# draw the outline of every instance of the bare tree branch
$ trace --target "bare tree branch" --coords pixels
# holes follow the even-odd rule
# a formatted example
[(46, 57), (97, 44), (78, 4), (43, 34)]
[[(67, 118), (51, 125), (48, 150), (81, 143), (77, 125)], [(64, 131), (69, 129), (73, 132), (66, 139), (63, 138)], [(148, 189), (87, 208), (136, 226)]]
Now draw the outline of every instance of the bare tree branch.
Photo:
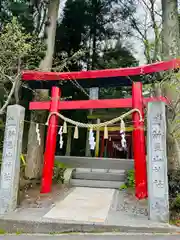
[[(147, 0), (149, 1), (143, 0), (138, 0), (138, 2), (143, 8), (145, 16), (145, 18), (143, 22), (143, 26), (141, 26), (141, 25), (136, 18), (136, 16), (131, 16), (132, 25), (135, 30), (139, 35), (144, 45), (144, 54), (146, 58), (148, 63), (156, 62), (159, 58), (160, 50), (160, 35), (159, 31), (160, 27), (158, 22), (157, 19), (157, 12), (155, 8), (156, 0)], [(148, 35), (148, 31), (153, 31), (154, 37), (154, 41), (150, 40), (150, 38)]]
[(7, 98), (7, 99), (4, 104), (1, 108), (0, 111), (0, 115), (4, 114), (4, 111), (10, 102), (11, 99), (14, 93), (16, 86), (17, 82), (18, 83), (20, 79), (20, 74), (18, 74), (15, 79), (15, 81), (14, 81), (10, 92)]

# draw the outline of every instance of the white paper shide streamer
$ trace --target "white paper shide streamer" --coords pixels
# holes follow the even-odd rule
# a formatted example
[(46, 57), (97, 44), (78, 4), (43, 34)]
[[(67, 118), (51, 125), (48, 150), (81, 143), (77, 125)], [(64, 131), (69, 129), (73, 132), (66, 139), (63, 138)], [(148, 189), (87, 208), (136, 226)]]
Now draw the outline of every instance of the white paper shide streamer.
[(41, 139), (39, 127), (39, 124), (37, 122), (36, 127), (36, 131), (37, 139), (39, 146), (41, 143)]
[(120, 128), (121, 140), (121, 145), (124, 150), (126, 150), (127, 146), (127, 143), (125, 137), (125, 124), (123, 120), (121, 120)]
[(59, 144), (61, 150), (63, 147), (63, 126), (61, 126), (59, 130), (58, 135), (60, 135), (60, 137)]
[(119, 151), (121, 151), (119, 152), (123, 151), (123, 149), (120, 144), (115, 144), (117, 143), (113, 142), (113, 148), (114, 148)]
[(95, 140), (94, 134), (92, 129), (90, 129), (89, 134), (89, 138), (90, 150), (94, 150), (95, 148), (96, 143)]

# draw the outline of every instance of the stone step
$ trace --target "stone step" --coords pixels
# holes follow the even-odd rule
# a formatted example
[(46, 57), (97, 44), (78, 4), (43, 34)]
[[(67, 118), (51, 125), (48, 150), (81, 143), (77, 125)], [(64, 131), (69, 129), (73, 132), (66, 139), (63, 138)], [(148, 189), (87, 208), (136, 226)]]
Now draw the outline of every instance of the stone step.
[(65, 156), (55, 156), (55, 160), (60, 162), (61, 163), (65, 164), (67, 168), (86, 168), (101, 169), (105, 169), (124, 170), (129, 170), (134, 168), (134, 163), (133, 159), (122, 159), (106, 158), (88, 157), (83, 157)]
[(107, 172), (111, 173), (120, 174), (125, 173), (125, 170), (121, 170), (109, 169), (101, 169), (87, 168), (76, 168), (76, 172), (80, 173), (84, 172), (82, 173), (94, 172), (107, 173)]
[(124, 183), (125, 182), (115, 181), (109, 181), (93, 180), (76, 179), (71, 179), (70, 182), (71, 185), (75, 187), (83, 187), (100, 188), (104, 188), (115, 189), (119, 189)]
[(73, 179), (78, 179), (95, 180), (112, 181), (123, 181), (125, 180), (125, 176), (124, 172), (116, 173), (107, 172), (107, 169), (106, 172), (99, 172), (95, 171), (95, 172), (93, 171), (94, 169), (91, 171), (83, 171), (81, 172), (78, 168), (78, 172), (76, 169), (73, 173), (72, 176)]

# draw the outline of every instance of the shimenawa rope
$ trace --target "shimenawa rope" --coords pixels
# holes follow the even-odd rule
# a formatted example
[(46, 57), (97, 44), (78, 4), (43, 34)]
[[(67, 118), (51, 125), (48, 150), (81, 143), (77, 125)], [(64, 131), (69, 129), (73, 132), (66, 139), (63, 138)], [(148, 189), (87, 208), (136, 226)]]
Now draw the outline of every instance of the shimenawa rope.
[(140, 117), (140, 120), (142, 123), (143, 119), (141, 113), (138, 108), (135, 108), (125, 113), (118, 117), (117, 117), (105, 122), (96, 124), (84, 123), (78, 122), (66, 117), (61, 114), (57, 112), (51, 112), (48, 117), (46, 124), (47, 125), (49, 124), (49, 120), (52, 115), (56, 115), (61, 118), (64, 122), (63, 129), (63, 133), (67, 133), (67, 122), (75, 126), (74, 137), (75, 138), (77, 139), (78, 137), (78, 127), (85, 128), (96, 129), (100, 129), (98, 128), (104, 127), (104, 138), (107, 139), (108, 137), (108, 131), (107, 126), (118, 122), (119, 121), (121, 121), (126, 117), (130, 115), (135, 112), (138, 112)]

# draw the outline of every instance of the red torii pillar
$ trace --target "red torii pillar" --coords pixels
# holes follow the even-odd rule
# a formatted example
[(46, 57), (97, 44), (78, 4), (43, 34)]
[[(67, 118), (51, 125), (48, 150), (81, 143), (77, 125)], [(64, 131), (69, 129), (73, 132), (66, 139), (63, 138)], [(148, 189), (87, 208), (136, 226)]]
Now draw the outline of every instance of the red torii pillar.
[(145, 143), (144, 124), (144, 108), (142, 92), (142, 83), (140, 82), (134, 82), (132, 86), (132, 108), (136, 108), (139, 109), (143, 119), (143, 123), (141, 120), (140, 122), (140, 117), (138, 112), (134, 112), (133, 115), (133, 124), (134, 128), (133, 133), (133, 142), (134, 158), (135, 178), (135, 194), (138, 199), (142, 199), (147, 198), (148, 194), (147, 189), (147, 180), (146, 159)]
[[(42, 177), (41, 189), (41, 193), (47, 193), (51, 192), (52, 181), (54, 165), (54, 159), (56, 147), (56, 141), (58, 125), (58, 116), (56, 115), (52, 115), (49, 120), (47, 134), (46, 140), (46, 144), (44, 158), (44, 163)], [(60, 88), (56, 87), (52, 87), (51, 96), (50, 109), (50, 113), (53, 112), (58, 112), (58, 106), (61, 94)]]

